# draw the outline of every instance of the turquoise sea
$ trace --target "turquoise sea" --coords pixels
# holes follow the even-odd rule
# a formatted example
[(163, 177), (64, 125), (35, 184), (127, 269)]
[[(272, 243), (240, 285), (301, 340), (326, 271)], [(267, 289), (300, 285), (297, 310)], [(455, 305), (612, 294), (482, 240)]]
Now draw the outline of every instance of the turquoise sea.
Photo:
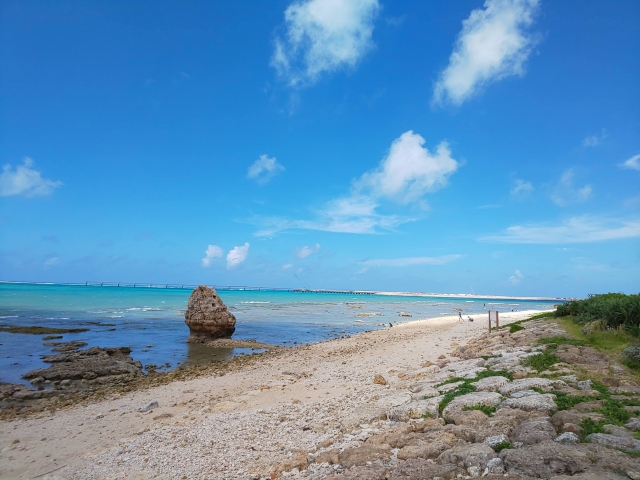
[[(129, 346), (132, 350), (132, 357), (145, 365), (154, 364), (165, 369), (175, 368), (178, 364), (228, 358), (252, 352), (248, 349), (213, 349), (185, 343), (189, 331), (184, 322), (184, 314), (191, 289), (12, 283), (0, 283), (0, 326), (43, 326), (65, 328), (89, 328), (87, 332), (68, 334), (60, 341), (83, 340), (91, 347)], [(251, 339), (276, 345), (289, 346), (316, 342), (408, 321), (455, 314), (461, 308), (465, 317), (486, 313), (484, 307), (501, 311), (547, 309), (558, 301), (542, 301), (479, 299), (467, 300), (463, 299), (278, 291), (221, 291), (217, 292), (238, 320), (233, 339)], [(41, 356), (51, 354), (51, 348), (43, 345), (43, 336), (0, 332), (0, 382), (23, 382), (20, 377), (29, 370), (49, 366), (41, 361)], [(400, 312), (410, 313), (413, 317), (399, 317)]]

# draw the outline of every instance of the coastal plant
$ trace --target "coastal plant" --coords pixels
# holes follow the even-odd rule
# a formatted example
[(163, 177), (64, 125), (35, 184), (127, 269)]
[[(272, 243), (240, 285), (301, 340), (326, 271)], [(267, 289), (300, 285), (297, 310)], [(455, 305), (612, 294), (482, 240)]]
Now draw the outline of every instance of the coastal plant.
[(581, 403), (586, 402), (597, 400), (601, 398), (601, 396), (595, 397), (579, 395), (570, 395), (564, 392), (556, 390), (554, 390), (548, 393), (554, 394), (556, 398), (554, 400), (559, 410), (566, 410), (571, 408)]
[(534, 369), (540, 372), (541, 371), (546, 370), (560, 361), (560, 359), (553, 353), (548, 351), (544, 351), (534, 355), (530, 356), (522, 360), (521, 363), (523, 365)]
[(598, 320), (604, 322), (607, 328), (614, 329), (621, 327), (631, 327), (640, 325), (640, 295), (627, 295), (619, 293), (610, 293), (606, 294), (590, 294), (587, 299), (571, 301), (558, 306), (555, 313), (555, 317), (572, 316), (575, 322), (583, 325)]
[(518, 324), (511, 324), (509, 327), (510, 334), (511, 333), (515, 333), (524, 329), (525, 328)]
[(512, 373), (505, 370), (495, 371), (488, 369), (477, 374), (476, 377), (470, 379), (457, 377), (446, 380), (435, 387), (436, 389), (444, 385), (453, 383), (462, 382), (461, 384), (454, 389), (446, 393), (439, 404), (439, 413), (441, 414), (445, 407), (455, 398), (462, 395), (475, 392), (477, 388), (471, 384), (485, 378), (495, 376), (503, 376), (513, 381), (513, 377)]
[(475, 392), (477, 388), (469, 383), (471, 382), (464, 382), (463, 384), (457, 387), (453, 390), (446, 393), (442, 399), (439, 404), (439, 414), (441, 414), (446, 406), (455, 398), (466, 394)]
[(623, 403), (617, 400), (613, 399), (608, 399), (603, 402), (603, 404), (597, 411), (601, 413), (613, 424), (623, 426), (631, 418), (631, 414), (624, 409)]
[(502, 441), (492, 447), (496, 453), (500, 453), (502, 450), (507, 449), (512, 449), (515, 447), (514, 446), (511, 442), (507, 441)]
[(590, 418), (586, 418), (581, 421), (579, 425), (583, 430), (582, 441), (587, 441), (586, 437), (591, 434), (596, 433), (604, 433), (603, 425), (607, 424), (605, 420), (601, 420), (595, 421)]
[(486, 415), (490, 417), (492, 417), (497, 410), (497, 406), (491, 406), (480, 404), (472, 406), (466, 406), (461, 409), (464, 411), (470, 411), (477, 410), (482, 412)]

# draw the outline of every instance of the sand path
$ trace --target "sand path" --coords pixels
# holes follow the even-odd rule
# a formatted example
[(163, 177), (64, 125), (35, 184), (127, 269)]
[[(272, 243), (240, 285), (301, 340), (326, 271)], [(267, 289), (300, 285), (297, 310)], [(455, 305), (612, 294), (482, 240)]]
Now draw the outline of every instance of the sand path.
[[(294, 451), (313, 449), (321, 442), (340, 434), (340, 422), (367, 403), (406, 394), (406, 384), (397, 375), (450, 351), (454, 342), (461, 344), (487, 330), (487, 321), (484, 315), (473, 323), (458, 323), (457, 317), (443, 317), (406, 323), (387, 329), (363, 333), (347, 338), (289, 349), (263, 362), (226, 375), (177, 382), (46, 415), (2, 422), (0, 430), (0, 478), (258, 478), (268, 465), (289, 458)], [(501, 313), (501, 324), (527, 318), (532, 312)], [(387, 386), (373, 385), (373, 376), (380, 373), (389, 381)], [(147, 413), (139, 413), (137, 409), (157, 400), (159, 407)]]

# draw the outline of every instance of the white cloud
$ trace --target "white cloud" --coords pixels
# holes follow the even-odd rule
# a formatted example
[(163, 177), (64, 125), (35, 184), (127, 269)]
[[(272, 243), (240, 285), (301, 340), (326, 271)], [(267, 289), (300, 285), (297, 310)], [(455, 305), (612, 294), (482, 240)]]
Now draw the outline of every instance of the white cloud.
[(246, 242), (243, 246), (236, 246), (228, 252), (226, 257), (227, 263), (227, 268), (230, 269), (235, 267), (241, 263), (245, 261), (249, 253), (250, 244)]
[(633, 156), (624, 162), (619, 165), (622, 168), (635, 170), (640, 171), (640, 154)]
[(311, 247), (307, 246), (300, 247), (296, 249), (296, 256), (301, 259), (305, 258), (319, 251), (321, 247), (320, 244), (315, 244), (315, 245)]
[(514, 275), (510, 276), (508, 280), (512, 285), (518, 285), (524, 277), (521, 272), (517, 269), (516, 269), (514, 273)]
[(510, 194), (514, 197), (521, 199), (525, 198), (533, 192), (534, 188), (531, 182), (526, 182), (520, 179), (516, 179), (514, 187), (510, 190)]
[(357, 275), (362, 275), (366, 274), (369, 270), (369, 267), (363, 267), (363, 268), (357, 271), (356, 274)]
[(480, 241), (489, 242), (522, 244), (556, 244), (579, 243), (589, 243), (612, 240), (640, 237), (640, 220), (627, 220), (605, 219), (587, 216), (569, 218), (560, 225), (540, 224), (518, 225), (509, 227), (503, 233), (479, 237)]
[(45, 259), (44, 266), (47, 267), (51, 267), (56, 265), (59, 264), (60, 259), (56, 256), (52, 257), (51, 257), (46, 260)]
[(592, 135), (587, 137), (583, 139), (583, 146), (586, 147), (595, 147), (601, 144), (602, 141), (608, 136), (606, 131), (607, 130), (603, 129), (600, 135)]
[(565, 206), (574, 203), (580, 203), (584, 202), (590, 198), (592, 194), (592, 189), (591, 185), (586, 185), (580, 188), (574, 188), (574, 177), (575, 175), (573, 169), (567, 169), (562, 175), (559, 181), (554, 187), (550, 196), (551, 200), (559, 206)]
[(640, 208), (640, 194), (637, 195), (629, 198), (624, 201), (624, 206), (628, 208)]
[(433, 100), (437, 105), (448, 99), (454, 104), (459, 105), (474, 94), (485, 85), (495, 80), (514, 75), (521, 75), (525, 72), (523, 67), (535, 42), (524, 30), (532, 24), (538, 8), (539, 0), (485, 0), (484, 9), (473, 10), (468, 18), (463, 21), (463, 27), (458, 37), (448, 65), (441, 74), (435, 86)]
[(379, 10), (378, 0), (296, 0), (284, 12), (286, 31), (284, 37), (276, 37), (271, 64), (290, 86), (297, 87), (315, 83), (324, 72), (330, 73), (344, 67), (353, 68), (364, 54), (372, 48), (373, 44), (371, 39), (375, 20)]
[(286, 264), (285, 263), (282, 267), (282, 269), (286, 270), (292, 268), (294, 265), (290, 263)]
[(276, 159), (275, 157), (268, 157), (265, 153), (248, 168), (247, 178), (256, 180), (260, 184), (266, 184), (277, 174), (285, 169)]
[(31, 158), (25, 157), (22, 165), (18, 165), (14, 171), (10, 164), (4, 165), (2, 173), (0, 175), (0, 196), (24, 195), (26, 197), (42, 196), (52, 194), (54, 189), (62, 186), (62, 182), (42, 178), (41, 173), (31, 168), (34, 163)]
[(442, 265), (457, 260), (463, 256), (459, 254), (452, 254), (436, 257), (410, 257), (390, 259), (376, 259), (363, 261), (362, 264), (374, 267), (402, 267), (416, 265)]
[(452, 158), (447, 142), (440, 142), (434, 154), (424, 147), (425, 139), (412, 131), (407, 131), (393, 142), (387, 155), (380, 163), (378, 167), (353, 180), (349, 193), (326, 203), (315, 220), (293, 220), (278, 218), (260, 219), (259, 224), (265, 227), (255, 235), (269, 236), (281, 231), (293, 229), (305, 229), (349, 233), (375, 233), (381, 230), (391, 230), (400, 224), (415, 220), (395, 215), (381, 215), (377, 210), (383, 201), (387, 200), (404, 205), (413, 203), (422, 208), (427, 208), (423, 196), (447, 185), (449, 176), (455, 172), (460, 164)]
[(215, 245), (209, 245), (205, 252), (205, 256), (202, 260), (202, 267), (206, 268), (210, 267), (212, 263), (215, 259), (223, 257), (223, 250), (219, 247)]

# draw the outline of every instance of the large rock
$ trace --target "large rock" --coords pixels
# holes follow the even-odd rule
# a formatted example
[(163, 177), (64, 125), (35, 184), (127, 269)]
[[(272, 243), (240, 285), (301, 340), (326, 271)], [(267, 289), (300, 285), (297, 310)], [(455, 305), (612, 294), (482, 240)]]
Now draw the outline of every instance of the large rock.
[(214, 289), (200, 285), (191, 294), (188, 301), (188, 305), (185, 315), (185, 322), (190, 330), (190, 335), (186, 342), (195, 343), (203, 343), (216, 338), (229, 338), (234, 333), (236, 320), (233, 314), (230, 313)]
[(478, 468), (480, 472), (484, 471), (488, 461), (497, 457), (495, 451), (489, 446), (483, 443), (477, 443), (453, 448), (442, 453), (438, 458), (438, 463), (443, 464), (453, 464), (463, 466), (467, 469), (474, 467)]
[(513, 393), (524, 390), (529, 390), (533, 388), (547, 388), (553, 386), (567, 386), (564, 381), (554, 379), (538, 378), (525, 378), (523, 379), (519, 379), (506, 384), (499, 389), (500, 393), (506, 396), (511, 396)]
[(500, 408), (507, 408), (518, 409), (530, 412), (535, 411), (547, 413), (547, 414), (557, 409), (557, 407), (554, 401), (555, 396), (551, 394), (541, 394), (535, 393), (535, 394), (517, 398), (509, 398), (500, 404)]
[(512, 436), (514, 441), (521, 442), (525, 445), (533, 445), (544, 441), (553, 440), (557, 437), (557, 432), (547, 416), (524, 421), (514, 430)]
[(621, 450), (627, 450), (640, 451), (640, 441), (636, 440), (632, 437), (625, 437), (608, 434), (599, 433), (595, 433), (587, 436), (590, 442)]
[(44, 362), (53, 363), (50, 367), (31, 371), (24, 375), (24, 379), (42, 379), (52, 381), (77, 380), (92, 380), (104, 377), (124, 376), (129, 377), (141, 375), (141, 363), (133, 360), (129, 354), (131, 350), (127, 347), (109, 348), (93, 347), (86, 350), (63, 353), (59, 355), (48, 356), (44, 357)]
[(444, 409), (442, 413), (442, 416), (447, 423), (452, 423), (458, 414), (462, 411), (464, 407), (471, 407), (483, 405), (486, 406), (495, 406), (499, 405), (502, 399), (500, 394), (493, 392), (474, 392), (454, 398)]

